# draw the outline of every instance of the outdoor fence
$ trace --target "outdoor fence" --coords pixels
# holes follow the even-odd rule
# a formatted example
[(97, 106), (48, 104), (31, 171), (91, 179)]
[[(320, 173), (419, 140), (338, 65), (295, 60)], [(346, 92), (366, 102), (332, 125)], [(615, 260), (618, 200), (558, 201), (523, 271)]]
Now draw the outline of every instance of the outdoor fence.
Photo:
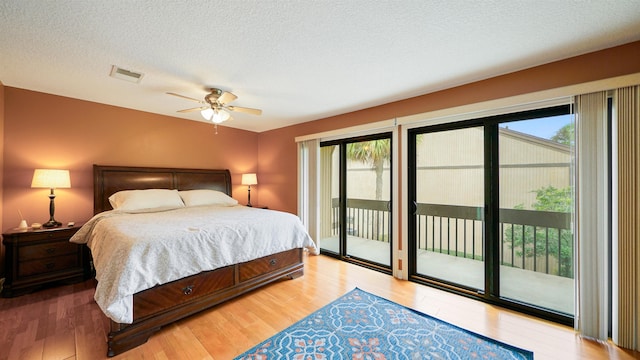
[[(573, 278), (573, 269), (574, 259), (573, 252), (572, 214), (556, 212), (512, 209), (500, 209), (500, 257), (502, 265), (554, 275)], [(483, 207), (478, 207), (417, 203), (416, 208), (416, 236), (418, 250), (436, 252), (452, 256), (483, 260), (484, 238), (484, 230)], [(356, 199), (347, 199), (347, 234), (367, 239), (388, 242), (391, 222), (388, 201)], [(337, 236), (339, 220), (338, 199), (332, 199), (333, 234)]]

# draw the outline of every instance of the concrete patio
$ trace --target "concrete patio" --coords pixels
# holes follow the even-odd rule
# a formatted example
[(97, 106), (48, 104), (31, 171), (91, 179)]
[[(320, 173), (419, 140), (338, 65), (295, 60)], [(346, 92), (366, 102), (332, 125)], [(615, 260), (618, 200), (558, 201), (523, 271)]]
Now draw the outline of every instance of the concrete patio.
[[(511, 299), (571, 315), (574, 315), (574, 280), (568, 278), (506, 266), (501, 266), (501, 297)], [(480, 261), (422, 250), (418, 250), (417, 273), (478, 289), (484, 289), (484, 263)], [(373, 261), (377, 263), (389, 266), (390, 262), (390, 248), (388, 243), (348, 235), (348, 255)], [(338, 237), (329, 237), (321, 240), (321, 248), (338, 253)]]

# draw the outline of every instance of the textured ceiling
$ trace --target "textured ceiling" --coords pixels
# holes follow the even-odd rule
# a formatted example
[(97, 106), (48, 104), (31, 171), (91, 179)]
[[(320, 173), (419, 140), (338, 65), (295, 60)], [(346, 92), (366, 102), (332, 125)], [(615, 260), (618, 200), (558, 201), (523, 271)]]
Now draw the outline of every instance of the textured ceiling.
[[(174, 92), (200, 99), (208, 87), (218, 87), (238, 95), (233, 105), (264, 109), (262, 116), (233, 113), (234, 119), (223, 125), (259, 132), (383, 104), (609, 47), (640, 40), (640, 0), (593, 1), (545, 0), (464, 1), (458, 0), (212, 0), (201, 1), (137, 0), (56, 0), (1, 0), (0, 5), (0, 81), (5, 85), (199, 121), (204, 121), (197, 112), (182, 114), (175, 111), (199, 105), (165, 93)], [(108, 77), (112, 65), (145, 74), (138, 85)]]

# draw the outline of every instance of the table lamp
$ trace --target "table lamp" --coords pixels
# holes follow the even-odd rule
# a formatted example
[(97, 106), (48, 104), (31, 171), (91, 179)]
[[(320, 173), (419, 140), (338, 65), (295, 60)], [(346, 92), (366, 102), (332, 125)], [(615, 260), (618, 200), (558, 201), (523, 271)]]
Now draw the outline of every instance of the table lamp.
[(255, 173), (249, 173), (247, 174), (243, 174), (242, 177), (242, 182), (241, 180), (242, 185), (247, 185), (248, 187), (248, 201), (247, 205), (248, 207), (252, 207), (251, 203), (250, 202), (250, 186), (253, 185), (257, 185), (257, 177)]
[(54, 219), (55, 206), (54, 201), (55, 196), (54, 189), (57, 188), (70, 188), (70, 181), (69, 170), (47, 169), (35, 169), (31, 186), (33, 188), (50, 188), (50, 195), (49, 193), (50, 202), (49, 211), (50, 217), (49, 221), (41, 225), (46, 228), (61, 226), (61, 223)]

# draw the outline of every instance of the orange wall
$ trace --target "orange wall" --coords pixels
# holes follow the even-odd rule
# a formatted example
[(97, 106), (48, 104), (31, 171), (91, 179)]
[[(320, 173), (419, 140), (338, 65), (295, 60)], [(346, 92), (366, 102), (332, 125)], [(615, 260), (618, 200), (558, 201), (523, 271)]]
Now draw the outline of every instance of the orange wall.
[[(4, 172), (3, 167), (4, 137), (4, 123), (5, 113), (4, 108), (5, 100), (4, 98), (5, 88), (2, 82), (0, 80), (0, 229), (3, 229), (3, 223), (2, 219), (3, 215), (3, 208), (2, 204), (3, 194), (3, 176)], [(0, 244), (0, 278), (4, 273), (4, 252), (5, 250), (4, 245)]]
[(294, 138), (300, 136), (431, 111), (534, 92), (640, 72), (640, 41), (620, 46), (484, 80), (376, 107), (266, 132), (259, 134), (259, 152), (258, 157), (260, 180), (261, 203), (274, 208), (295, 213), (297, 209), (297, 149)]
[(0, 80), (0, 229), (3, 229), (2, 224), (3, 208), (1, 204), (3, 197), (3, 178), (4, 168), (3, 164), (4, 156), (4, 133), (5, 105), (5, 99), (4, 95), (5, 91), (5, 87)]
[(501, 76), (376, 107), (257, 134), (251, 132), (222, 127), (218, 135), (214, 135), (213, 127), (207, 124), (9, 87), (0, 86), (0, 107), (4, 106), (4, 142), (0, 148), (3, 153), (2, 180), (3, 201), (0, 210), (0, 225), (4, 231), (18, 224), (20, 209), (29, 223), (48, 221), (47, 189), (31, 189), (30, 184), (34, 167), (60, 167), (71, 169), (72, 188), (56, 190), (56, 219), (63, 221), (84, 221), (92, 215), (92, 164), (150, 166), (229, 168), (232, 172), (234, 197), (242, 203), (246, 203), (246, 187), (240, 185), (240, 173), (257, 171), (259, 184), (252, 191), (252, 203), (295, 213), (297, 209), (297, 150), (294, 137), (440, 109), (640, 72), (640, 41), (552, 63)]
[[(19, 220), (18, 209), (22, 212), (28, 223), (38, 222), (42, 223), (48, 221), (48, 190), (30, 188), (34, 168), (61, 168), (70, 170), (71, 189), (56, 189), (56, 220), (63, 222), (88, 220), (93, 214), (92, 164), (111, 165), (198, 168), (228, 168), (232, 172), (233, 196), (242, 203), (246, 203), (246, 187), (239, 184), (243, 172), (257, 172), (258, 133), (223, 127), (219, 127), (219, 134), (215, 136), (213, 126), (208, 124), (31, 91), (4, 86), (4, 96), (0, 96), (4, 104), (4, 164), (3, 168), (4, 196), (2, 203), (2, 230), (17, 227)], [(251, 196), (258, 202), (259, 188)]]

